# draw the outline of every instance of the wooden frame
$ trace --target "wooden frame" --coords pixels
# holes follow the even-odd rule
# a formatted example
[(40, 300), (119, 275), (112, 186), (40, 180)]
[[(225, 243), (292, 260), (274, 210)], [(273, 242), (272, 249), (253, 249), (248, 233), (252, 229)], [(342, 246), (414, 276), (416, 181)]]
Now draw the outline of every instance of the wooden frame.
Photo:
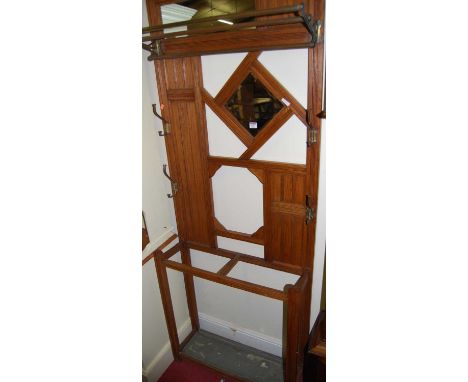
[[(180, 342), (177, 333), (167, 277), (167, 268), (183, 272), (192, 328), (191, 337), (199, 328), (198, 315), (193, 280), (194, 276), (284, 302), (285, 382), (302, 381), (302, 360), (309, 329), (316, 220), (312, 219), (305, 226), (306, 214), (305, 198), (309, 201), (307, 208), (317, 209), (318, 176), (320, 155), (320, 134), (323, 86), (323, 44), (319, 43), (312, 49), (308, 49), (308, 90), (307, 105), (301, 105), (268, 71), (257, 59), (263, 50), (311, 47), (310, 35), (301, 25), (276, 25), (250, 30), (231, 31), (162, 41), (161, 46), (165, 54), (164, 59), (154, 61), (160, 99), (163, 118), (171, 123), (171, 132), (165, 139), (171, 176), (179, 183), (179, 191), (174, 200), (180, 243), (167, 252), (155, 251), (154, 257), (171, 345), (175, 358), (185, 357), (180, 351), (189, 339)], [(243, 167), (252, 172), (264, 186), (264, 226), (252, 234), (227, 230), (214, 216), (211, 178), (221, 166)], [(260, 79), (270, 93), (280, 100), (286, 98), (288, 104), (254, 137), (242, 127), (225, 106), (227, 99), (249, 73)], [(293, 114), (303, 123), (305, 128), (316, 132), (315, 141), (308, 141), (305, 165), (252, 160), (254, 154)], [(249, 53), (219, 92), (212, 96), (203, 87), (200, 55), (235, 51)], [(247, 148), (238, 159), (209, 156), (205, 106), (210, 107)], [(300, 275), (296, 283), (279, 290), (229, 277), (229, 273), (239, 261)], [(265, 246), (265, 259), (259, 258), (218, 248), (217, 235)], [(228, 262), (217, 272), (209, 272), (191, 265), (191, 249), (229, 258)], [(150, 25), (156, 25), (161, 22), (160, 4), (175, 2), (166, 0), (146, 0)], [(305, 11), (315, 20), (324, 20), (324, 0), (305, 0)], [(256, 10), (295, 4), (295, 0), (256, 0)], [(179, 250), (183, 261), (178, 263), (169, 259)]]
[[(287, 3), (274, 9), (262, 0), (256, 0), (255, 10), (242, 13), (225, 15), (225, 19), (238, 19), (254, 17), (256, 21), (236, 23), (230, 26), (217, 26), (169, 33), (165, 33), (163, 29), (181, 26), (188, 26), (194, 24), (217, 20), (217, 16), (162, 25), (162, 21), (154, 23), (150, 19), (150, 26), (143, 28), (143, 34), (150, 34), (143, 38), (143, 49), (150, 52), (149, 60), (166, 59), (228, 52), (298, 48), (314, 47), (320, 37), (321, 22), (314, 22), (312, 17), (306, 13), (308, 7), (301, 3), (297, 4), (293, 1), (279, 1), (279, 3)], [(177, 1), (153, 0), (157, 6), (169, 3), (177, 3)], [(161, 12), (160, 8), (156, 9), (152, 8), (151, 12)], [(152, 44), (144, 44), (150, 40)]]

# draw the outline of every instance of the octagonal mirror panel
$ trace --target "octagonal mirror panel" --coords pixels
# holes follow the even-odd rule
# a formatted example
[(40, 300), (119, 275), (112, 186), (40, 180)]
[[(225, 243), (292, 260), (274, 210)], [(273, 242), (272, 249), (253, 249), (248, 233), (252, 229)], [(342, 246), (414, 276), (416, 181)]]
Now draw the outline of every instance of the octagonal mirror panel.
[(267, 123), (285, 106), (271, 94), (262, 83), (250, 73), (239, 86), (231, 97), (227, 102), (226, 107), (249, 133), (255, 137)]

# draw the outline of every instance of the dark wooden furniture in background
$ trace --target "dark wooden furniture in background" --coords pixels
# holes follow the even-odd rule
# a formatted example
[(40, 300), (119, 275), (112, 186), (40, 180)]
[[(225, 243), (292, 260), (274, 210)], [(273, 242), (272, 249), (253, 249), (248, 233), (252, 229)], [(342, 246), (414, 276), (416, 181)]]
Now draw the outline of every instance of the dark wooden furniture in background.
[[(164, 253), (161, 247), (153, 253), (172, 351), (175, 359), (182, 357), (181, 349), (199, 329), (198, 314), (193, 281), (194, 276), (284, 302), (285, 308), (283, 345), (285, 382), (298, 382), (302, 380), (303, 366), (303, 350), (308, 342), (315, 237), (318, 179), (320, 152), (320, 135), (323, 81), (323, 42), (313, 43), (311, 35), (302, 24), (262, 26), (254, 30), (237, 30), (163, 40), (158, 44), (164, 55), (154, 60), (162, 116), (170, 125), (170, 133), (164, 136), (167, 152), (171, 178), (177, 182), (178, 191), (173, 198), (180, 242)], [(252, 172), (263, 185), (264, 226), (252, 234), (229, 231), (214, 216), (211, 178), (221, 166), (232, 166), (245, 168)], [(225, 106), (232, 93), (250, 73), (261, 82), (273, 96), (280, 100), (285, 99), (287, 104), (253, 137)], [(263, 50), (292, 48), (308, 47), (308, 93), (306, 109), (302, 106), (258, 60)], [(293, 114), (301, 121), (308, 133), (306, 164), (302, 165), (254, 160), (250, 159)], [(201, 54), (226, 52), (245, 51), (249, 52), (216, 96), (210, 95), (203, 87)], [(238, 159), (209, 156), (205, 105), (209, 106), (247, 148)], [(228, 273), (239, 261), (300, 275), (297, 282), (280, 290), (229, 277)], [(182, 343), (178, 337), (167, 274), (167, 268), (183, 272), (192, 328), (192, 332)], [(263, 245), (265, 249), (264, 259), (218, 248), (217, 235)], [(191, 249), (230, 259), (217, 273), (191, 266)], [(161, 4), (175, 2), (164, 0), (147, 0), (148, 18), (151, 26), (161, 25)], [(314, 20), (324, 20), (324, 0), (306, 0), (303, 9)], [(293, 0), (255, 1), (256, 10), (295, 5)], [(182, 262), (172, 261), (171, 256), (181, 252)], [(158, 36), (162, 28), (157, 26), (149, 36)], [(277, 16), (262, 16), (260, 20), (268, 20)]]
[(142, 213), (143, 224), (142, 233), (142, 250), (144, 250), (147, 245), (150, 241), (147, 228), (145, 216), (143, 211)]
[(304, 382), (326, 382), (326, 312), (322, 310), (318, 316), (310, 334), (305, 356), (304, 365)]

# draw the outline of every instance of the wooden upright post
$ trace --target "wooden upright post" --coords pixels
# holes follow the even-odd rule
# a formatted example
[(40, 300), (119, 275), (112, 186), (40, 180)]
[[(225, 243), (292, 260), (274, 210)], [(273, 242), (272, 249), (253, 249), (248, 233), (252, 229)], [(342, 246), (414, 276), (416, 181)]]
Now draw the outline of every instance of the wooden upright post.
[(161, 258), (163, 252), (158, 251), (154, 257), (157, 276), (158, 281), (160, 290), (161, 298), (167, 326), (173, 356), (176, 360), (180, 358), (179, 353), (179, 349), (180, 345), (174, 313), (168, 280), (167, 274), (167, 270)]
[(283, 355), (284, 360), (285, 382), (302, 382), (302, 373), (304, 354), (307, 338), (307, 334), (308, 326), (305, 321), (307, 317), (305, 310), (309, 307), (306, 301), (311, 296), (306, 292), (310, 285), (310, 274), (306, 271), (294, 286), (289, 284), (285, 286), (284, 290), (287, 295), (287, 301), (285, 301), (284, 318)]
[(289, 284), (285, 286), (284, 290), (287, 295), (287, 300), (285, 303), (286, 308), (285, 311), (285, 334), (283, 344), (283, 354), (284, 364), (285, 382), (296, 382), (298, 350), (298, 338), (299, 340), (297, 320), (298, 322), (298, 313), (299, 297), (297, 288)]
[[(191, 320), (192, 330), (199, 330), (199, 322), (197, 304), (194, 283), (193, 279), (193, 275), (186, 272), (184, 272), (184, 278), (188, 307), (190, 318)], [(181, 255), (182, 263), (191, 266), (191, 258), (190, 249), (182, 242)]]

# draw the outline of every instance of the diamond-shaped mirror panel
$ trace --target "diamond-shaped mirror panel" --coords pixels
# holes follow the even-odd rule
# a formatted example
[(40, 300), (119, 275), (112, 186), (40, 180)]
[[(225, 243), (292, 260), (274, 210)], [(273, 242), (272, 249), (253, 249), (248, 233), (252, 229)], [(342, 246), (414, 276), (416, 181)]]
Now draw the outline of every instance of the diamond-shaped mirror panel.
[(260, 130), (283, 108), (283, 104), (272, 95), (265, 87), (262, 83), (250, 73), (243, 82), (242, 82), (228, 101), (226, 106), (234, 116), (249, 133), (253, 136), (257, 135)]

